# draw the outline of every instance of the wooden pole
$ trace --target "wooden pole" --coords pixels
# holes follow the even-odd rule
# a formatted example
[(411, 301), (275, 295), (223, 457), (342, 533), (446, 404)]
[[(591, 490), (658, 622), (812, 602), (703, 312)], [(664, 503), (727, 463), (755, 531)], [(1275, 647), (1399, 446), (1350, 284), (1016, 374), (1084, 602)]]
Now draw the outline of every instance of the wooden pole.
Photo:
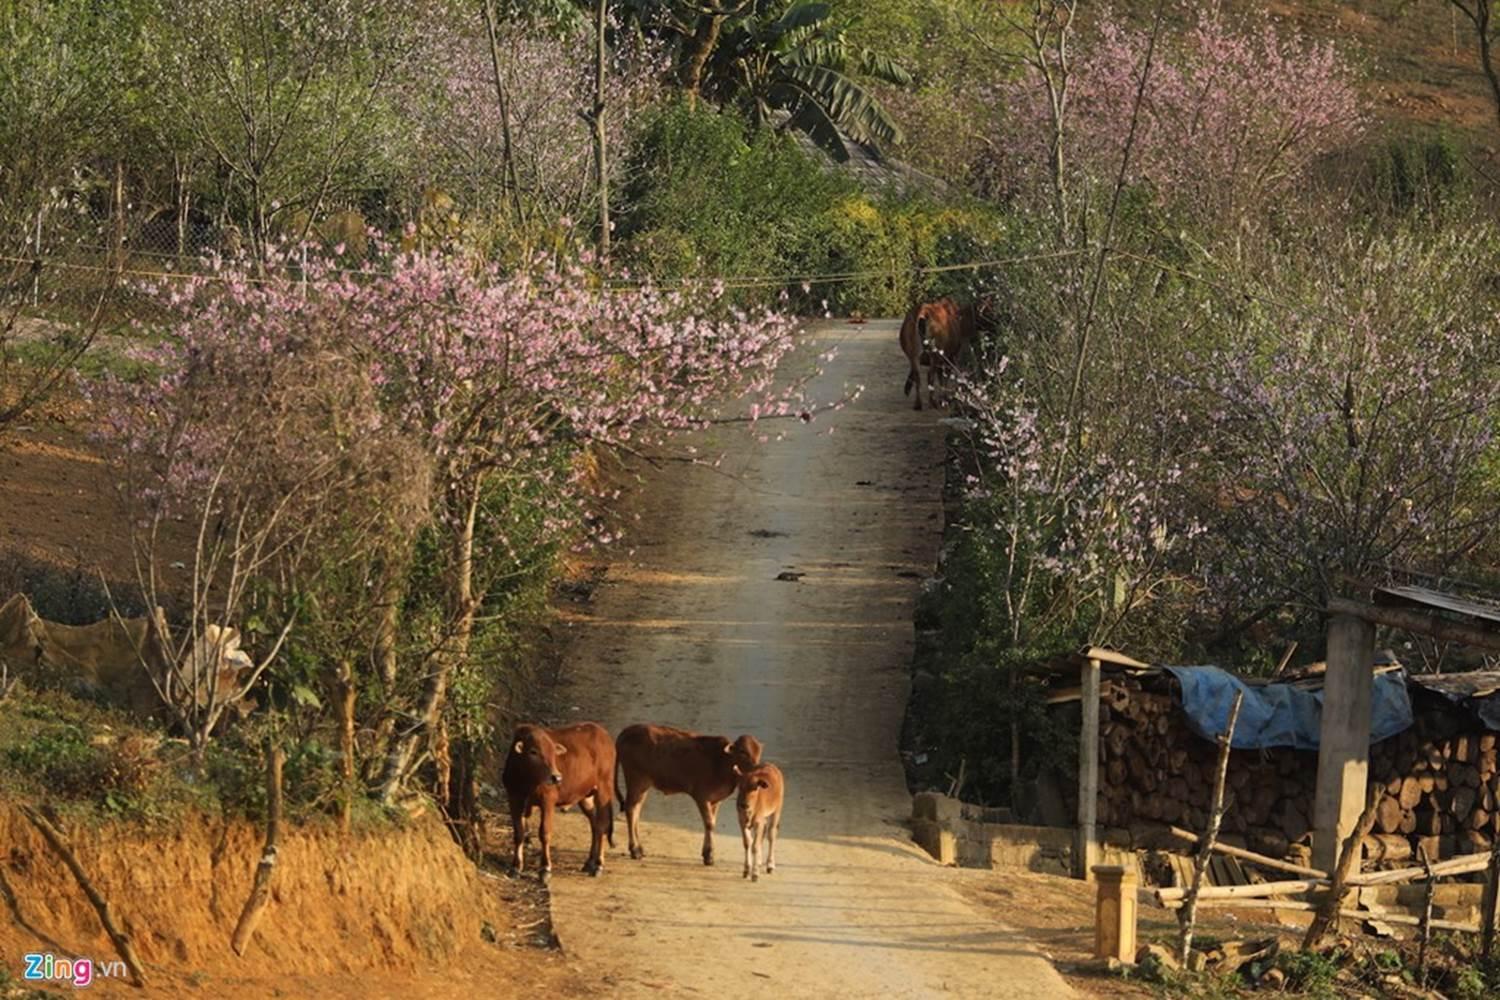
[[(1204, 898), (1201, 904), (1217, 909), (1257, 909), (1268, 910), (1313, 911), (1321, 905), (1299, 900), (1245, 899), (1216, 899)], [(1341, 908), (1338, 914), (1342, 917), (1359, 920), (1366, 920), (1410, 926), (1420, 926), (1420, 918), (1408, 914), (1350, 908)], [(1480, 928), (1476, 925), (1434, 918), (1430, 922), (1431, 929), (1474, 933), (1479, 933)], [(1166, 909), (1181, 909), (1180, 901), (1166, 904)]]
[(1080, 681), (1082, 722), (1080, 736), (1079, 758), (1078, 845), (1076, 863), (1076, 876), (1088, 881), (1093, 879), (1093, 869), (1099, 854), (1097, 819), (1099, 768), (1099, 722), (1101, 669), (1100, 660), (1091, 658), (1082, 663)]
[(1192, 883), (1179, 916), (1180, 926), (1179, 961), (1187, 968), (1196, 917), (1198, 895), (1215, 845), (1225, 809), (1224, 799), (1228, 765), (1232, 741), (1243, 699), (1243, 690), (1237, 690), (1229, 714), (1225, 732), (1219, 736), (1219, 751), (1211, 813), (1195, 864)]
[(1489, 859), (1481, 913), (1482, 952), (1485, 958), (1490, 958), (1496, 931), (1497, 902), (1500, 898), (1500, 837), (1497, 837)]
[(1432, 914), (1436, 881), (1425, 846), (1419, 844), (1418, 849), (1420, 859), (1427, 873), (1424, 896), (1424, 908), (1420, 923), (1420, 941), (1418, 961), (1418, 976), (1425, 976), (1427, 948), (1430, 942)]
[[(1405, 883), (1424, 876), (1427, 872), (1421, 866), (1352, 875), (1346, 880), (1349, 886), (1368, 886)], [(1483, 854), (1470, 854), (1434, 863), (1430, 866), (1434, 874), (1440, 877), (1468, 874), (1485, 870), (1490, 862)]]
[(1375, 605), (1343, 598), (1330, 598), (1327, 609), (1332, 613), (1358, 616), (1366, 621), (1494, 651), (1500, 651), (1500, 631), (1440, 618), (1409, 609), (1382, 605)]
[[(1215, 842), (1211, 847), (1214, 852), (1246, 861), (1261, 867), (1317, 879), (1327, 879), (1328, 873), (1318, 869), (1304, 866), (1251, 851), (1247, 849), (1219, 842)], [(1194, 844), (1202, 843), (1202, 838), (1191, 831), (1175, 826), (1169, 826), (1168, 831), (1174, 836)]]
[(1337, 615), (1327, 623), (1327, 669), (1325, 673), (1313, 807), (1313, 866), (1331, 872), (1338, 862), (1340, 845), (1349, 831), (1357, 825), (1367, 790), (1373, 689), (1374, 627), (1357, 616)]
[(275, 867), (282, 810), (282, 771), (284, 755), (279, 747), (271, 747), (268, 740), (267, 784), (268, 800), (267, 835), (262, 855), (255, 872), (252, 888), (232, 935), (230, 945), (237, 955), (243, 956), (270, 897), (270, 883)]
[(1316, 913), (1303, 941), (1303, 950), (1308, 951), (1315, 949), (1337, 918), (1343, 897), (1347, 889), (1351, 871), (1357, 864), (1362, 852), (1362, 841), (1374, 825), (1377, 806), (1384, 793), (1383, 786), (1377, 784), (1371, 786), (1367, 795), (1367, 804), (1354, 829), (1345, 841), (1326, 896)]
[(125, 263), (126, 210), (124, 200), (124, 161), (116, 158), (112, 194), (113, 211), (112, 226), (112, 266), (118, 271), (123, 271)]
[(68, 845), (62, 833), (42, 814), (30, 805), (20, 805), (23, 813), (36, 828), (69, 869), (94, 908), (104, 929), (130, 973), (135, 986), (144, 987), (146, 983), (142, 964), (136, 954), (130, 937), (115, 921), (110, 904), (102, 896), (85, 873), (75, 854)]

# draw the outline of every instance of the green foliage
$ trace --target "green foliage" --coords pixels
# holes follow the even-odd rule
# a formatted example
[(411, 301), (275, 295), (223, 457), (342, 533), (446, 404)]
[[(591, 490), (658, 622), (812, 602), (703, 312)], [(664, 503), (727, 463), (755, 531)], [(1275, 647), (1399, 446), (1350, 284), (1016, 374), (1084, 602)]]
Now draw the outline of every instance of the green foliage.
[(103, 815), (142, 819), (159, 817), (173, 796), (160, 734), (134, 726), (120, 714), (57, 692), (28, 692), (24, 699), (14, 696), (0, 707), (0, 789), (24, 796), (90, 803)]
[(664, 109), (647, 124), (631, 149), (620, 230), (624, 245), (621, 256), (634, 267), (652, 266), (673, 269), (651, 272), (659, 280), (725, 275), (752, 276), (781, 274), (793, 264), (807, 218), (815, 216), (852, 185), (821, 169), (788, 138), (766, 130), (749, 133), (738, 116), (677, 104)]
[[(971, 299), (982, 276), (966, 270), (924, 275), (918, 269), (986, 259), (999, 254), (1009, 222), (999, 210), (985, 203), (861, 191), (851, 180), (821, 164), (790, 139), (767, 130), (752, 130), (734, 115), (676, 105), (661, 111), (643, 131), (632, 151), (622, 230), (624, 260), (661, 280), (723, 276), (785, 276), (785, 282), (767, 282), (742, 290), (740, 300), (769, 300), (785, 287), (800, 310), (817, 313), (826, 307), (836, 314), (902, 315), (914, 300), (949, 295)], [(810, 283), (804, 292), (798, 278), (816, 275), (857, 275), (851, 279)]]
[(1437, 130), (1425, 135), (1399, 134), (1371, 152), (1370, 177), (1366, 192), (1377, 210), (1437, 212), (1459, 200), (1473, 184), (1463, 161), (1464, 151), (1458, 138), (1449, 130)]
[(887, 55), (854, 43), (840, 23), (830, 18), (829, 4), (800, 1), (760, 0), (749, 15), (731, 20), (708, 63), (706, 89), (725, 103), (740, 107), (756, 128), (775, 124), (777, 113), (786, 114), (788, 127), (805, 133), (817, 146), (840, 162), (850, 159), (845, 139), (871, 147), (899, 142), (903, 133), (876, 97), (857, 80), (864, 77), (896, 85), (910, 85), (911, 73)]
[(1333, 1000), (1340, 994), (1335, 982), (1344, 955), (1337, 950), (1327, 953), (1285, 950), (1280, 953), (1277, 964), (1287, 976), (1287, 988), (1317, 1000)]
[[(932, 675), (914, 694), (907, 743), (930, 754), (926, 773), (930, 779), (956, 774), (961, 760), (966, 762), (966, 798), (990, 803), (1007, 802), (1023, 809), (1031, 804), (1029, 789), (1050, 770), (1062, 775), (1077, 769), (1076, 721), (1048, 711), (1041, 689), (1025, 670), (1055, 654), (1065, 639), (1060, 635), (1037, 635), (1035, 643), (1011, 646), (1000, 589), (996, 584), (999, 554), (977, 531), (956, 532), (940, 585), (924, 595), (918, 611), (918, 627), (923, 635), (915, 668)], [(1011, 726), (1017, 726), (1022, 748), (1019, 789), (1011, 785)]]

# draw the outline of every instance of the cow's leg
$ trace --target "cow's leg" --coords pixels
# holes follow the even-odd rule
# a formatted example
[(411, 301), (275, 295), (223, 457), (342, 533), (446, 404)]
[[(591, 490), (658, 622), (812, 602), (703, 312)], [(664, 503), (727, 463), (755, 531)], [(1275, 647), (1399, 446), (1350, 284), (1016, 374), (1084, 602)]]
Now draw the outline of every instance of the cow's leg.
[(626, 816), (629, 854), (632, 859), (642, 859), (645, 855), (640, 836), (640, 817), (644, 802), (650, 789), (649, 786), (628, 783), (624, 808)]
[(516, 872), (523, 871), (524, 847), (526, 835), (526, 826), (525, 819), (527, 811), (525, 802), (511, 801), (510, 806), (513, 830), (513, 865)]
[(609, 806), (600, 804), (595, 797), (591, 796), (580, 802), (580, 810), (584, 812), (590, 821), (591, 841), (590, 854), (581, 868), (586, 874), (597, 876), (601, 873), (603, 863), (602, 858), (606, 816), (609, 811)]
[(704, 826), (704, 839), (702, 851), (703, 863), (709, 866), (714, 864), (713, 834), (715, 826), (718, 803), (704, 800), (696, 800)]
[(765, 867), (766, 874), (773, 874), (775, 867), (775, 850), (779, 829), (781, 815), (779, 811), (767, 820), (768, 843), (767, 856)]
[(540, 805), (539, 835), (541, 859), (540, 878), (543, 883), (547, 882), (550, 876), (551, 870), (550, 842), (554, 819), (554, 803), (549, 799), (543, 799)]
[(753, 843), (751, 823), (741, 820), (741, 826), (742, 838), (745, 854), (743, 877), (750, 878), (752, 873), (752, 847)]
[(751, 882), (758, 882), (761, 859), (764, 842), (765, 822), (763, 818), (752, 823), (751, 871)]
[(600, 818), (603, 814), (596, 797), (591, 795), (579, 801), (578, 806), (579, 810), (589, 821), (591, 837), (591, 850), (582, 867), (582, 871), (591, 875), (598, 875), (598, 869), (602, 863), (599, 845)]
[[(920, 390), (920, 377), (918, 365), (915, 359), (909, 356), (910, 368), (904, 387), (904, 395), (910, 396), (915, 385)], [(916, 408), (920, 410), (920, 392), (919, 390), (916, 404)]]

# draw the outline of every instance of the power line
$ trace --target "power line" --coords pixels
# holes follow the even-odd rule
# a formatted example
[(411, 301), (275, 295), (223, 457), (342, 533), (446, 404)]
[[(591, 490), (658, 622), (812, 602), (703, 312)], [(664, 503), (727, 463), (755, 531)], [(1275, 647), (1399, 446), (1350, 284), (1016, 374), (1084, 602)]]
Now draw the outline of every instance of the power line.
[[(1065, 259), (1087, 253), (1082, 248), (938, 265), (923, 265), (825, 273), (808, 272), (773, 275), (688, 276), (676, 279), (612, 279), (606, 282), (607, 287), (619, 290), (652, 287), (693, 287), (705, 285), (720, 285), (726, 289), (841, 284), (878, 278), (976, 271), (1039, 261)], [(225, 276), (213, 273), (163, 270), (146, 270), (103, 264), (80, 263), (55, 257), (0, 255), (0, 263), (32, 266), (161, 280), (231, 280)], [(323, 272), (331, 275), (384, 276), (390, 273), (381, 269), (334, 267)], [(270, 283), (284, 279), (236, 275), (234, 280)], [(308, 282), (315, 287), (319, 282), (315, 279)]]

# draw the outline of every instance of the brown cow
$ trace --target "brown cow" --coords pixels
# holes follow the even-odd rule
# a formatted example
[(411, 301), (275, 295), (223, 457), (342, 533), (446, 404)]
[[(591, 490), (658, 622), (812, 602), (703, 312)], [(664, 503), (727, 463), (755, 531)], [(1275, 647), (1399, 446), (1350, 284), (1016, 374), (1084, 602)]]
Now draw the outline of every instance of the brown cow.
[(606, 731), (596, 723), (586, 722), (551, 730), (529, 723), (516, 728), (501, 777), (510, 805), (514, 839), (514, 867), (519, 872), (523, 867), (523, 847), (526, 835), (525, 822), (533, 807), (540, 807), (539, 835), (542, 860), (539, 876), (546, 882), (551, 870), (550, 840), (555, 809), (576, 804), (590, 821), (592, 837), (590, 853), (582, 871), (597, 877), (603, 869), (603, 841), (607, 838), (613, 847), (615, 749)]
[(784, 781), (782, 773), (775, 765), (766, 763), (746, 771), (736, 770), (739, 774), (737, 812), (745, 850), (744, 877), (757, 882), (761, 851), (765, 847), (765, 872), (769, 875), (775, 870), (775, 847), (783, 812), (784, 792)]
[(921, 365), (926, 364), (929, 402), (935, 407), (942, 406), (938, 390), (947, 380), (965, 346), (973, 340), (976, 326), (976, 314), (973, 304), (961, 306), (950, 298), (914, 305), (907, 313), (900, 331), (900, 344), (910, 363), (910, 369), (903, 393), (909, 396), (916, 387), (915, 410), (922, 410)]
[(741, 735), (732, 743), (724, 736), (708, 736), (666, 726), (639, 724), (625, 728), (616, 741), (617, 758), (624, 778), (623, 806), (626, 816), (630, 856), (636, 860), (644, 857), (639, 828), (640, 814), (647, 794), (654, 788), (666, 794), (689, 794), (697, 805), (704, 825), (703, 864), (713, 865), (713, 833), (719, 803), (734, 793), (738, 785), (735, 768), (750, 769), (760, 762), (762, 746), (753, 736)]

